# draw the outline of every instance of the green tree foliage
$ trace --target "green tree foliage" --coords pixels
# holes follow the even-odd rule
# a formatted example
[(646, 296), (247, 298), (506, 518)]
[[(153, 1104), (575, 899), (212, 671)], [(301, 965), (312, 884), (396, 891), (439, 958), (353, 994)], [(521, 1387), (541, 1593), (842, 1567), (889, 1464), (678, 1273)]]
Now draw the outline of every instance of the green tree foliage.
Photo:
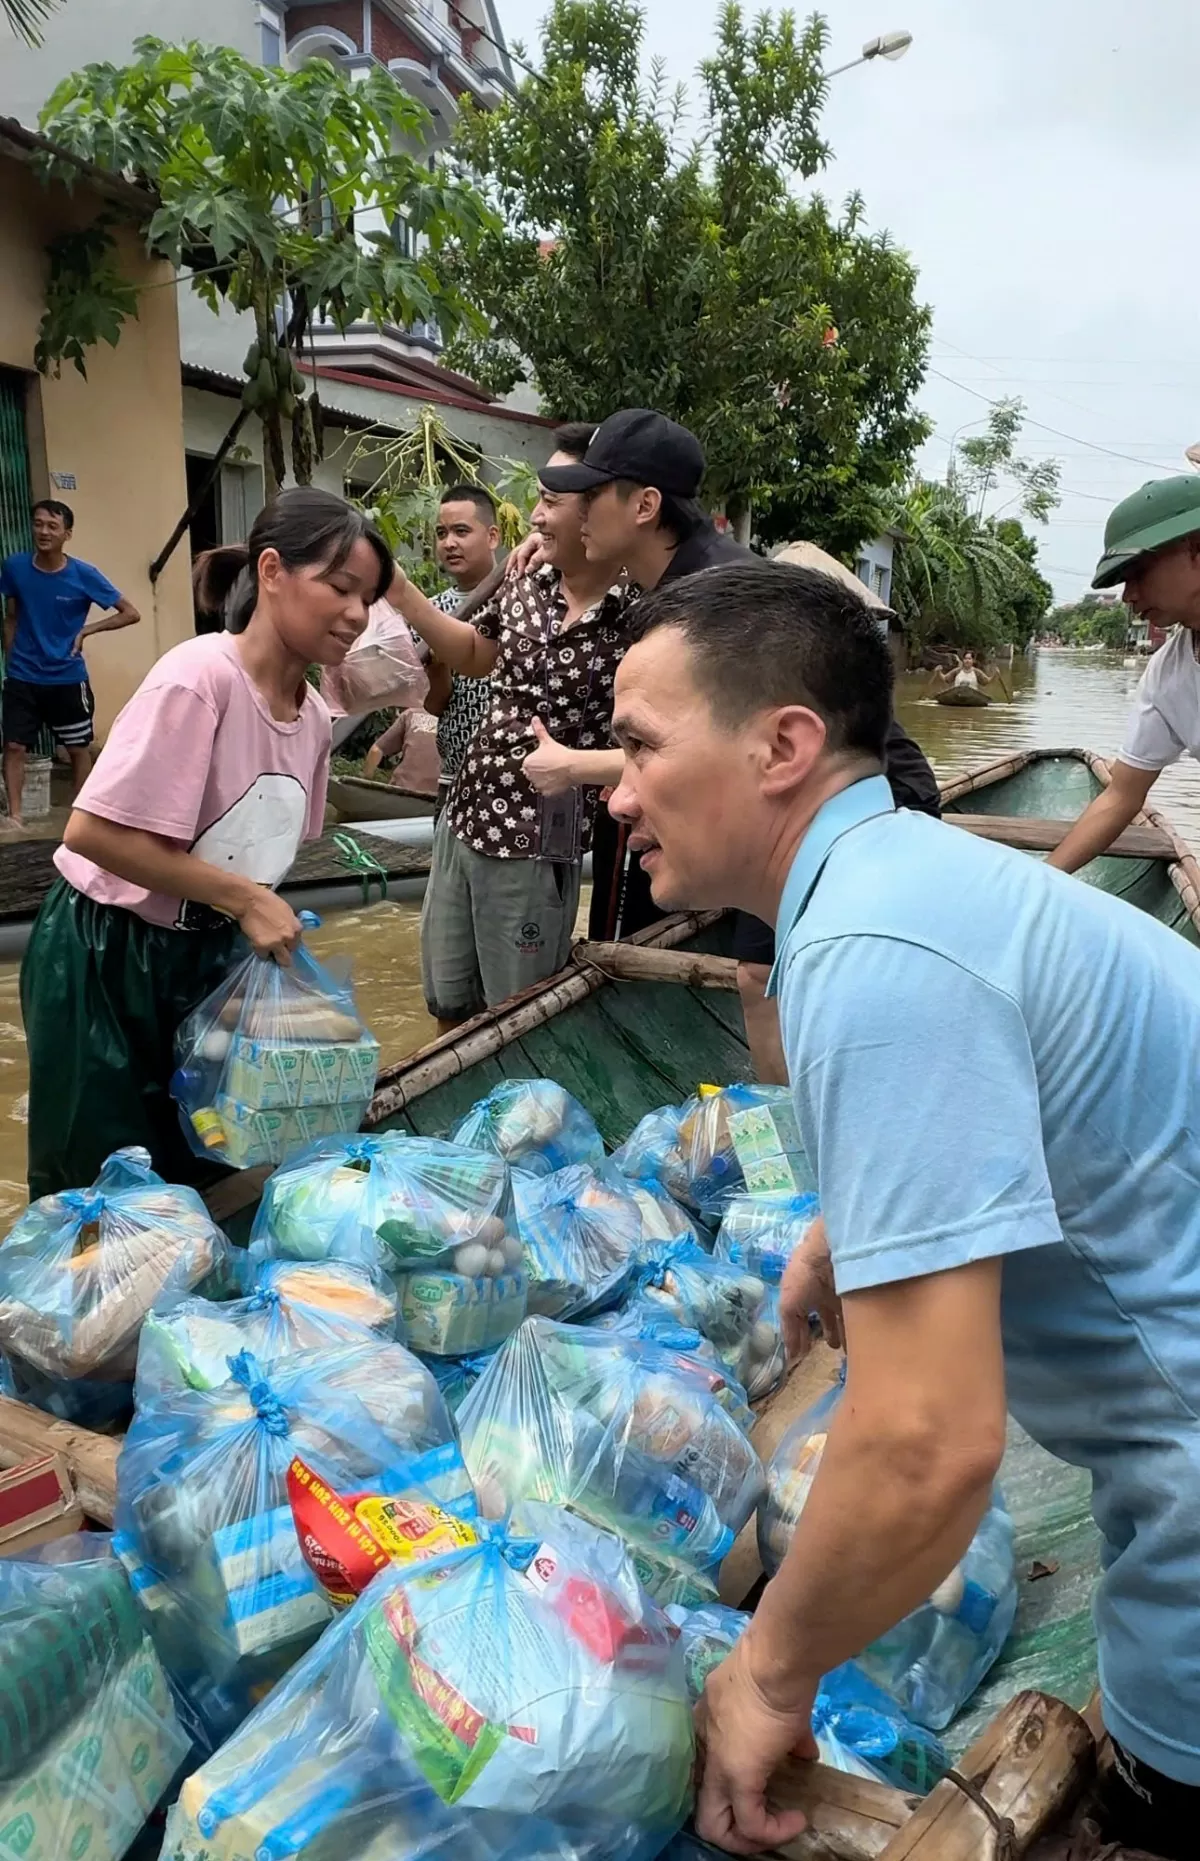
[(447, 274), (487, 315), (488, 331), (459, 341), (457, 362), (499, 392), (528, 377), (556, 416), (599, 419), (621, 405), (655, 405), (698, 431), (710, 459), (706, 494), (738, 517), (755, 507), (756, 527), (767, 541), (803, 534), (844, 555), (878, 528), (880, 495), (901, 483), (927, 427), (913, 407), (926, 356), (930, 316), (916, 301), (914, 266), (886, 237), (865, 231), (862, 200), (853, 197), (838, 216), (816, 195), (797, 196), (794, 182), (814, 177), (828, 156), (819, 128), (825, 25), (817, 16), (800, 26), (789, 11), (748, 21), (737, 4), (722, 8), (714, 54), (702, 64), (698, 135), (688, 139), (689, 99), (665, 90), (661, 70), (641, 78), (644, 11), (629, 0), (556, 0), (543, 31), (540, 72), (495, 111), (463, 110), (457, 152), (486, 192), (498, 220), (473, 249), (448, 254)]
[(1032, 464), (1016, 456), (1024, 409), (1020, 400), (1004, 400), (991, 407), (987, 434), (962, 443), (957, 461), (952, 457), (944, 483), (917, 478), (890, 504), (889, 521), (899, 533), (893, 577), (893, 602), (908, 635), (910, 655), (916, 662), (934, 644), (985, 651), (1009, 642), (1021, 648), (1040, 630), (1053, 598), (1053, 589), (1037, 570), (1038, 542), (1016, 517), (984, 516), (984, 504), (991, 490), (1016, 488), (1006, 502), (1019, 504), (1024, 514), (1044, 522), (1059, 502), (1059, 461), (1050, 459)]
[(1111, 650), (1123, 650), (1136, 620), (1129, 608), (1121, 601), (1103, 601), (1090, 593), (1077, 603), (1063, 605), (1052, 609), (1045, 621), (1045, 630), (1061, 639), (1064, 644), (1082, 646), (1099, 644)]
[(1025, 515), (1044, 523), (1060, 503), (1061, 462), (1052, 457), (1032, 462), (1015, 454), (1025, 415), (1024, 402), (1017, 396), (999, 400), (989, 409), (987, 434), (964, 440), (958, 450), (961, 464), (952, 467), (968, 501), (974, 504), (977, 514), (982, 518), (989, 493), (1001, 485), (1016, 487), (1008, 503), (1017, 502)]
[[(423, 151), (428, 113), (379, 67), (357, 82), (318, 59), (294, 71), (256, 65), (227, 47), (141, 38), (132, 64), (91, 64), (59, 85), (41, 115), (42, 128), (70, 153), (141, 182), (157, 199), (143, 230), (148, 246), (188, 273), (191, 287), (215, 312), (223, 302), (254, 316), (255, 340), (246, 359), (245, 404), (262, 419), (269, 472), (277, 484), (285, 477), (284, 428), (290, 429), (293, 474), (307, 483), (321, 443), (319, 408), (294, 367), (314, 318), (332, 322), (437, 320), (451, 334), (475, 314), (456, 285), (441, 274), (436, 257), (448, 240), (467, 252), (488, 220), (483, 200), (469, 184), (429, 170)], [(51, 247), (51, 281), (38, 361), (47, 370), (69, 359), (83, 372), (87, 347), (98, 339), (114, 343), (133, 308), (113, 266), (111, 219), (92, 227), (90, 252), (75, 234), (72, 252)], [(402, 216), (420, 237), (415, 255), (385, 232), (356, 233), (354, 210), (365, 205), (382, 210), (389, 227)], [(75, 170), (49, 164), (69, 184)]]
[(902, 619), (914, 663), (934, 644), (985, 651), (1006, 643), (1024, 644), (1037, 632), (1052, 598), (1052, 590), (1035, 568), (1037, 544), (1014, 519), (994, 522), (976, 516), (957, 485), (917, 479), (892, 506), (891, 523), (899, 533), (893, 577), (893, 604)]
[(54, 9), (54, 0), (0, 0), (0, 15), (7, 23), (12, 33), (32, 48), (41, 44), (41, 26)]
[(997, 599), (996, 618), (1000, 642), (1011, 643), (1020, 651), (1025, 651), (1044, 626), (1054, 598), (1052, 584), (1037, 570), (1038, 542), (1017, 519), (1002, 518), (995, 521), (992, 527), (999, 541), (1025, 564), (1027, 573), (1023, 578), (1013, 577)]

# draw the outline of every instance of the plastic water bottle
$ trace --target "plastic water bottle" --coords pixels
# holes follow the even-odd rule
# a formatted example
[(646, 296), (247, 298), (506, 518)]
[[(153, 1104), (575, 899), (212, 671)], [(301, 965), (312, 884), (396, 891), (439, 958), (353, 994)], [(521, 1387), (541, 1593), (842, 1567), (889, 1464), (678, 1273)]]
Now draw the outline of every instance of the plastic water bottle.
[(866, 1650), (858, 1663), (914, 1720), (934, 1730), (944, 1729), (974, 1692), (994, 1662), (1012, 1626), (1017, 1604), (1012, 1521), (997, 1493), (962, 1562), (930, 1600)]

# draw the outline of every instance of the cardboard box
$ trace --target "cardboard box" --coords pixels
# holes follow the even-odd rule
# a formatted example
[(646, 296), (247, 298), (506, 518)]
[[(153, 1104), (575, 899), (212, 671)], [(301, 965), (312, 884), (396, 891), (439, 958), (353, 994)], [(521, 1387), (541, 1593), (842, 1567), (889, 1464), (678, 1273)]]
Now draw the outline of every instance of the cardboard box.
[(18, 1557), (43, 1542), (70, 1535), (84, 1528), (84, 1515), (76, 1497), (66, 1461), (61, 1455), (44, 1453), (0, 1474), (0, 1556)]

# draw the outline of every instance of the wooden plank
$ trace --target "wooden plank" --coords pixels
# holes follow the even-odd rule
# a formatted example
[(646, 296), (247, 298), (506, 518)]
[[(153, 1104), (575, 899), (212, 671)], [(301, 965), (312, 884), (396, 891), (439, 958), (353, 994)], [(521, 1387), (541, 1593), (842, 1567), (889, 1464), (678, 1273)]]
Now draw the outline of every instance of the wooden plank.
[[(750, 1439), (764, 1464), (770, 1459), (787, 1429), (834, 1384), (839, 1373), (842, 1357), (818, 1341), (803, 1361), (795, 1367), (783, 1385), (762, 1404)], [(718, 1581), (720, 1600), (732, 1607), (743, 1607), (763, 1571), (758, 1552), (756, 1519), (752, 1518), (745, 1526), (721, 1565)]]
[(646, 948), (621, 943), (584, 941), (574, 947), (571, 960), (582, 967), (594, 966), (607, 976), (622, 979), (677, 983), (690, 988), (737, 991), (737, 962), (731, 957)]
[(625, 1043), (662, 1076), (665, 1085), (657, 1104), (677, 1103), (694, 1093), (700, 1083), (728, 1084), (748, 1078), (752, 1069), (744, 1039), (697, 1012), (694, 995), (686, 989), (629, 982), (605, 988), (596, 1000), (601, 1016), (619, 1030)]
[(0, 1465), (13, 1466), (37, 1454), (58, 1454), (67, 1464), (86, 1515), (107, 1527), (114, 1523), (116, 1488), (116, 1469), (121, 1443), (120, 1437), (103, 1436), (58, 1420), (29, 1405), (0, 1396)]
[[(1060, 1700), (1028, 1690), (1009, 1702), (965, 1755), (959, 1769), (1000, 1819), (1012, 1823), (1013, 1841), (1008, 1853), (1017, 1861), (1054, 1820), (1071, 1806), (1094, 1771), (1095, 1742), (1083, 1718)], [(953, 1781), (943, 1780), (920, 1804), (880, 1854), (880, 1861), (976, 1861), (999, 1848), (993, 1821)]]
[[(1069, 821), (947, 812), (943, 817), (946, 823), (991, 840), (1022, 850), (1049, 852), (1055, 850), (1076, 823)], [(1149, 825), (1134, 825), (1124, 831), (1105, 851), (1104, 857), (1175, 860), (1179, 857), (1175, 840), (1160, 827)]]
[(770, 1792), (773, 1805), (779, 1809), (802, 1808), (810, 1823), (804, 1835), (773, 1852), (789, 1861), (876, 1861), (887, 1852), (888, 1844), (905, 1825), (919, 1800), (887, 1785), (844, 1773), (823, 1765), (790, 1760), (775, 1774)]

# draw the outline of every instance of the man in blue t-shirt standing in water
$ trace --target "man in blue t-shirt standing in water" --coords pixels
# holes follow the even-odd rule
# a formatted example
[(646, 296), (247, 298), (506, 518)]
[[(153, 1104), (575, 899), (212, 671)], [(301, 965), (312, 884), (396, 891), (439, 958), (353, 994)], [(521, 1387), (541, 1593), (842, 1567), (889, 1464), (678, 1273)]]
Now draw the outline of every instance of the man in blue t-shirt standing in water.
[[(0, 720), (3, 736), (3, 769), (11, 823), (20, 828), (26, 754), (45, 727), (70, 756), (75, 797), (90, 771), (94, 703), (81, 647), (95, 633), (123, 628), (139, 621), (139, 612), (97, 568), (64, 553), (73, 530), (74, 514), (64, 502), (45, 498), (31, 508), (35, 550), (9, 556), (0, 565), (0, 595), (4, 602), (4, 681)], [(89, 622), (92, 606), (111, 611)]]

